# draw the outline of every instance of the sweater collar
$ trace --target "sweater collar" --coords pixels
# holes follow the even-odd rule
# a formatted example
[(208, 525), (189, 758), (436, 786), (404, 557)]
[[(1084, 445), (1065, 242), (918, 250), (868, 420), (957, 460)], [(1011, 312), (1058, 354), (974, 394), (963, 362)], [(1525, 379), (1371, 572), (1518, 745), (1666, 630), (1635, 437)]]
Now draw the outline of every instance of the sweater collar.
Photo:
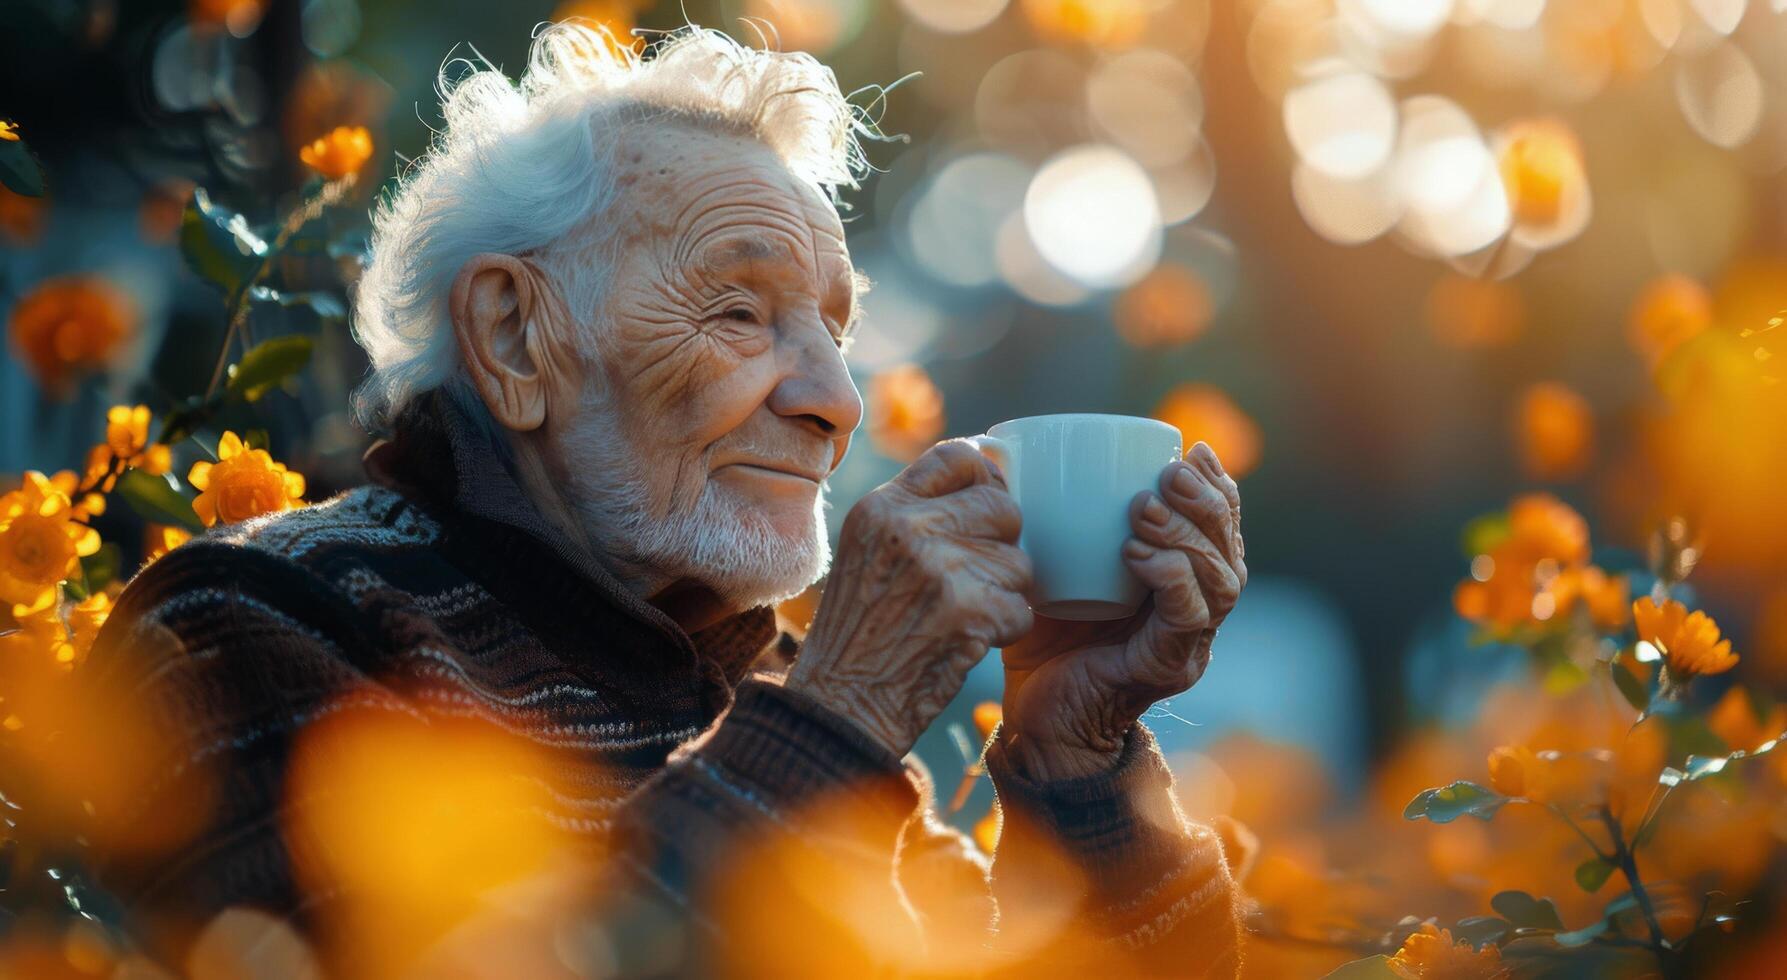
[(736, 686), (777, 633), (774, 611), (769, 605), (746, 610), (691, 635), (666, 614), (629, 589), (585, 551), (572, 545), (566, 535), (552, 527), (528, 498), (508, 462), (508, 449), (485, 427), (476, 424), (452, 398), (437, 390), (420, 397), (396, 419), (393, 437), (375, 443), (366, 454), (365, 466), (373, 481), (456, 512), (519, 531), (531, 546), (541, 547), (578, 574), (581, 583), (610, 606), (655, 631), (694, 660), (720, 672), (728, 688)]

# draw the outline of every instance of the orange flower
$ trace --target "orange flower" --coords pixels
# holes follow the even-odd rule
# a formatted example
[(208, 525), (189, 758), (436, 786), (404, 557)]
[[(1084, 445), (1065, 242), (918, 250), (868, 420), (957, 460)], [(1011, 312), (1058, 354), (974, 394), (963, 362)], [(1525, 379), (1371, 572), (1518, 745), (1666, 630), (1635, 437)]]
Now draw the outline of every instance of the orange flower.
[(1121, 293), (1114, 302), (1113, 315), (1118, 332), (1132, 346), (1143, 349), (1169, 347), (1186, 343), (1198, 337), (1207, 327), (1213, 312), (1213, 302), (1208, 288), (1201, 277), (1189, 268), (1163, 263)]
[(1256, 423), (1221, 390), (1211, 385), (1193, 383), (1180, 385), (1170, 390), (1154, 410), (1153, 417), (1178, 427), (1188, 449), (1200, 440), (1209, 444), (1219, 457), (1225, 470), (1236, 479), (1244, 477), (1258, 465), (1261, 455), (1261, 433)]
[(14, 308), (10, 323), (11, 341), (42, 387), (61, 394), (76, 374), (104, 366), (134, 331), (136, 314), (127, 296), (103, 279), (94, 276), (76, 275), (46, 281), (24, 296)]
[(1765, 718), (1753, 696), (1742, 685), (1733, 685), (1707, 715), (1708, 726), (1733, 750), (1752, 751), (1760, 745), (1787, 732), (1787, 707), (1778, 704), (1772, 705)]
[(1519, 496), (1512, 502), (1508, 513), (1511, 543), (1525, 556), (1535, 561), (1551, 560), (1565, 566), (1587, 560), (1589, 553), (1589, 539), (1587, 523), (1578, 512), (1550, 494), (1536, 493)]
[(1518, 224), (1545, 227), (1554, 225), (1569, 212), (1573, 197), (1586, 183), (1579, 146), (1573, 133), (1562, 123), (1551, 120), (1528, 120), (1511, 124), (1499, 149), (1499, 168), (1510, 206)]
[(1682, 343), (1698, 335), (1712, 325), (1714, 315), (1711, 295), (1700, 283), (1684, 275), (1670, 274), (1655, 279), (1640, 292), (1628, 315), (1627, 334), (1630, 344), (1654, 367)]
[(41, 233), (46, 205), (43, 199), (20, 195), (4, 187), (0, 187), (0, 232), (16, 244), (29, 244), (35, 242)]
[(876, 448), (886, 456), (904, 462), (914, 460), (942, 435), (945, 425), (943, 396), (923, 368), (915, 364), (901, 364), (871, 377), (868, 388), (869, 434)]
[(145, 530), (145, 564), (158, 560), (174, 549), (191, 540), (192, 533), (183, 528), (169, 525), (149, 524)]
[(165, 475), (171, 468), (171, 449), (163, 444), (150, 445), (148, 431), (152, 416), (148, 408), (143, 405), (134, 406), (117, 405), (108, 410), (105, 442), (111, 453), (128, 467), (139, 468), (153, 475)]
[(234, 432), (226, 431), (219, 441), (217, 463), (196, 462), (189, 472), (188, 482), (202, 493), (192, 502), (194, 511), (207, 527), (220, 523), (233, 523), (303, 505), (304, 477), (272, 459), (265, 450), (247, 448)]
[(1449, 930), (1437, 928), (1433, 923), (1424, 923), (1419, 930), (1409, 936), (1387, 964), (1393, 973), (1408, 980), (1490, 980), (1507, 976), (1509, 971), (1503, 964), (1499, 949), (1493, 945), (1486, 945), (1480, 952), (1468, 942), (1454, 942)]
[[(1579, 597), (1591, 599), (1591, 614), (1603, 603), (1613, 586), (1585, 574), (1580, 581), (1557, 582), (1564, 572), (1583, 566), (1589, 555), (1587, 522), (1576, 511), (1549, 494), (1528, 494), (1515, 499), (1508, 510), (1506, 536), (1472, 561), (1473, 578), (1457, 585), (1453, 599), (1456, 612), (1471, 621), (1506, 633), (1529, 622), (1551, 620), (1563, 604)], [(1583, 595), (1581, 589), (1593, 587), (1593, 595)]]
[(1554, 795), (1553, 765), (1556, 753), (1538, 754), (1524, 746), (1500, 746), (1490, 753), (1487, 762), (1492, 788), (1505, 796), (1518, 797), (1542, 804), (1552, 801)]
[(1461, 350), (1487, 349), (1508, 345), (1523, 332), (1526, 319), (1526, 308), (1520, 291), (1509, 282), (1448, 273), (1435, 282), (1426, 298), (1426, 316), (1429, 329), (1442, 344)]
[(1594, 444), (1594, 417), (1588, 402), (1579, 394), (1562, 384), (1546, 382), (1530, 386), (1519, 400), (1515, 420), (1516, 443), (1524, 470), (1530, 478), (1538, 480), (1563, 480), (1580, 475), (1590, 462)]
[(0, 497), (0, 599), (15, 604), (15, 615), (19, 607), (35, 608), (61, 581), (76, 573), (80, 557), (95, 554), (101, 543), (96, 531), (74, 521), (69, 500), (41, 472), (26, 472), (21, 488)]
[(1547, 589), (1555, 604), (1555, 617), (1566, 617), (1575, 609), (1578, 602), (1584, 605), (1593, 624), (1604, 631), (1612, 632), (1623, 628), (1627, 621), (1630, 607), (1628, 582), (1626, 576), (1610, 576), (1597, 565), (1564, 568), (1549, 584)]
[(342, 125), (300, 149), (300, 160), (330, 181), (341, 180), (357, 174), (371, 157), (374, 145), (369, 131), (363, 126), (347, 127)]
[(1716, 674), (1729, 670), (1738, 662), (1739, 656), (1731, 650), (1731, 641), (1721, 639), (1721, 632), (1716, 622), (1703, 611), (1688, 612), (1683, 604), (1669, 599), (1660, 607), (1647, 595), (1635, 601), (1632, 606), (1639, 640), (1651, 643), (1662, 655), (1673, 680), (1682, 682), (1699, 675)]

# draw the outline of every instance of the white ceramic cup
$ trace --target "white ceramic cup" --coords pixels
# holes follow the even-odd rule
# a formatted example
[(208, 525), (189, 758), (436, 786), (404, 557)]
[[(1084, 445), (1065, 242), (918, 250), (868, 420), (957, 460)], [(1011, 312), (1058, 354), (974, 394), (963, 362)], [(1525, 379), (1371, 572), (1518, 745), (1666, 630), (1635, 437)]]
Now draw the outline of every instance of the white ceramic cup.
[(1162, 469), (1182, 456), (1182, 435), (1176, 427), (1154, 419), (1106, 414), (1059, 414), (1021, 418), (1000, 423), (969, 441), (999, 464), (1024, 517), (1019, 546), (1030, 558), (1034, 569), (1033, 611), (1049, 618), (1086, 621), (1122, 619), (1134, 614), (1146, 597), (1146, 588), (1123, 564), (1121, 546), (1130, 535), (1128, 508), (1137, 491), (1156, 490)]

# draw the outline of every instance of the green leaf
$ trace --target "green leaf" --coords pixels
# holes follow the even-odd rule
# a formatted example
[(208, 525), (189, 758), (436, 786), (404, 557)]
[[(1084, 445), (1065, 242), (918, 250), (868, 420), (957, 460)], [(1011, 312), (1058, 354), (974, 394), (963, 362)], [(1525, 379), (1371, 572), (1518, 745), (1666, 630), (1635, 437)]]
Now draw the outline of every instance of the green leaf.
[(1324, 980), (1399, 980), (1398, 975), (1390, 969), (1388, 955), (1378, 954), (1346, 963), (1326, 975)]
[(42, 197), (45, 190), (41, 168), (23, 140), (0, 140), (0, 183), (13, 192), (23, 196), (37, 198)]
[(269, 249), (267, 243), (251, 229), (244, 217), (212, 203), (203, 188), (197, 188), (183, 215), (180, 236), (181, 252), (187, 264), (197, 275), (233, 296), (254, 273)]
[(204, 529), (192, 507), (189, 500), (176, 489), (171, 477), (155, 477), (137, 468), (126, 472), (117, 484), (116, 491), (137, 515), (152, 522), (180, 526), (196, 532)]
[(1619, 657), (1615, 657), (1609, 665), (1610, 672), (1616, 687), (1625, 700), (1642, 714), (1648, 711), (1651, 699), (1648, 684), (1632, 673)]
[(1460, 941), (1467, 941), (1478, 948), (1501, 939), (1514, 929), (1514, 924), (1498, 916), (1473, 916), (1460, 920), (1451, 931), (1455, 938)]
[(1607, 927), (1606, 919), (1600, 919), (1589, 925), (1577, 930), (1556, 933), (1552, 938), (1560, 947), (1573, 948), (1586, 945), (1605, 932)]
[(94, 554), (80, 558), (81, 565), (86, 586), (89, 591), (100, 591), (116, 578), (121, 564), (121, 551), (115, 543), (106, 542)]
[(1497, 893), (1490, 902), (1492, 908), (1516, 927), (1556, 930), (1563, 930), (1562, 919), (1550, 898), (1537, 898), (1523, 891), (1509, 890)]
[(1577, 866), (1573, 875), (1577, 883), (1585, 892), (1594, 893), (1608, 880), (1616, 866), (1605, 858), (1597, 857), (1588, 860)]
[(1497, 512), (1479, 516), (1468, 522), (1462, 531), (1460, 544), (1465, 556), (1471, 558), (1488, 553), (1512, 534), (1507, 512)]
[(302, 369), (310, 359), (314, 344), (310, 337), (302, 335), (290, 335), (268, 339), (250, 349), (230, 371), (228, 391), (249, 401), (257, 401), (269, 388)]
[(1404, 818), (1412, 820), (1424, 817), (1436, 823), (1448, 823), (1462, 815), (1469, 814), (1484, 820), (1489, 820), (1508, 798), (1479, 785), (1466, 781), (1459, 781), (1446, 786), (1422, 791), (1405, 807)]

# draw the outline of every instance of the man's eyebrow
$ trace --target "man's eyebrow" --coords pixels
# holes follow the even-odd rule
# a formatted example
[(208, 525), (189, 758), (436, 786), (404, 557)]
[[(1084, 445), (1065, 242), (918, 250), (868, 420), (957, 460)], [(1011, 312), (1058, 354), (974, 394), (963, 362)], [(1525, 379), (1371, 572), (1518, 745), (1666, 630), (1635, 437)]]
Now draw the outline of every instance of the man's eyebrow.
[(788, 244), (772, 237), (753, 235), (729, 237), (704, 248), (701, 253), (701, 261), (709, 270), (719, 270), (758, 261), (785, 259), (792, 257), (792, 250)]

